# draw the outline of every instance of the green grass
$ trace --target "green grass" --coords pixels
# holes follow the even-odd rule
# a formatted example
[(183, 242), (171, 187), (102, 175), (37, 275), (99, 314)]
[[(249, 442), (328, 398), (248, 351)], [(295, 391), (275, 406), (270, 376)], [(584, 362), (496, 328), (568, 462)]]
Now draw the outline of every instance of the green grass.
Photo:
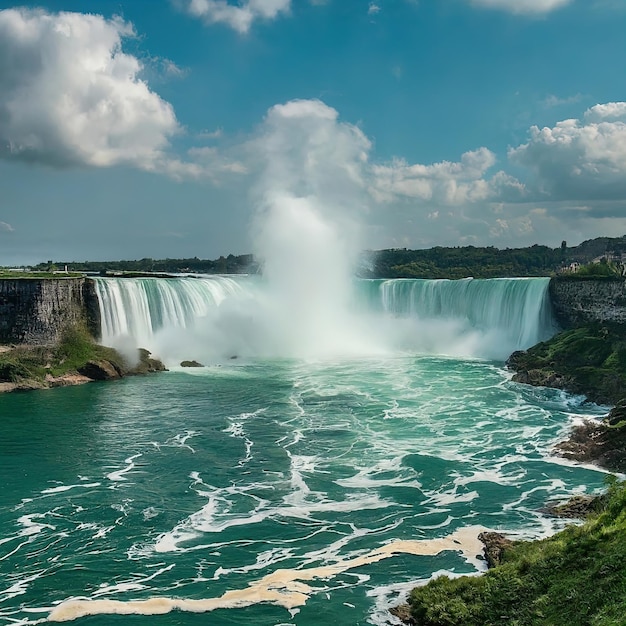
[(122, 369), (129, 369), (121, 356), (116, 350), (97, 344), (83, 326), (76, 326), (67, 330), (62, 337), (59, 345), (54, 348), (53, 355), (53, 361), (50, 371), (52, 375), (57, 376), (76, 370), (89, 361), (107, 360), (117, 365)]
[(90, 361), (107, 360), (117, 365), (123, 370), (127, 370), (128, 366), (118, 352), (111, 348), (105, 347), (97, 344), (84, 327), (77, 325), (64, 333), (58, 345), (50, 347), (18, 347), (8, 352), (0, 353), (0, 381), (18, 383), (28, 380), (43, 382), (47, 373), (57, 377), (75, 371)]
[(525, 352), (514, 353), (509, 360), (510, 366), (517, 371), (539, 370), (547, 373), (554, 372), (570, 379), (569, 391), (586, 395), (593, 401), (603, 403), (614, 404), (626, 396), (626, 337), (623, 330), (606, 326), (588, 325), (560, 333), (548, 341), (537, 344)]
[(603, 501), (601, 512), (581, 526), (572, 526), (548, 539), (535, 542), (519, 542), (504, 551), (503, 564), (478, 577), (464, 577), (452, 580), (444, 577), (432, 581), (426, 586), (414, 589), (409, 600), (412, 616), (420, 626), (485, 626), (506, 624), (512, 626), (614, 626), (626, 624), (626, 483), (613, 480)]

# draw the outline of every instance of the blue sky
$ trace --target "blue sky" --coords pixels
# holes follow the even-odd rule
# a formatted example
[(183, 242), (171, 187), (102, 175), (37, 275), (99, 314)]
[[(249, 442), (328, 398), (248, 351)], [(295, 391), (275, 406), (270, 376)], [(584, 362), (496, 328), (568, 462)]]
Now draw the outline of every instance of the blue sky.
[(626, 2), (619, 0), (188, 0), (68, 1), (16, 4), (0, 2), (0, 265), (62, 260), (197, 256), (204, 258), (254, 251), (254, 225), (272, 197), (316, 197), (330, 218), (358, 231), (361, 248), (426, 247), (435, 245), (558, 246), (564, 238), (571, 245), (594, 236), (626, 234)]

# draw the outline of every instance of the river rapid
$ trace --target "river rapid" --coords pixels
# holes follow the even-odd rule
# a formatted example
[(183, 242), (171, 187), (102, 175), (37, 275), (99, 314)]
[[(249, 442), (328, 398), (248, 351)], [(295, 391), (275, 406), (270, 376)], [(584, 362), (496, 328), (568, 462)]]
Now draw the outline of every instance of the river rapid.
[[(552, 533), (563, 524), (541, 513), (546, 502), (601, 489), (604, 476), (600, 470), (562, 461), (549, 454), (553, 445), (582, 417), (602, 415), (604, 409), (557, 391), (515, 384), (504, 367), (505, 353), (531, 344), (554, 331), (541, 303), (547, 282), (456, 281), (456, 288), (436, 281), (363, 282), (346, 318), (318, 310), (331, 341), (321, 339), (324, 329), (312, 327), (304, 342), (300, 326), (257, 300), (253, 310), (248, 298), (257, 288), (245, 279), (207, 279), (99, 281), (109, 342), (146, 345), (169, 362), (171, 372), (115, 382), (0, 396), (0, 624), (33, 624), (77, 619), (84, 624), (172, 625), (176, 624), (343, 625), (396, 623), (387, 611), (412, 587), (440, 574), (474, 574), (484, 569), (476, 536), (484, 527), (531, 539)], [(175, 364), (182, 357), (199, 359), (205, 367), (187, 370)]]

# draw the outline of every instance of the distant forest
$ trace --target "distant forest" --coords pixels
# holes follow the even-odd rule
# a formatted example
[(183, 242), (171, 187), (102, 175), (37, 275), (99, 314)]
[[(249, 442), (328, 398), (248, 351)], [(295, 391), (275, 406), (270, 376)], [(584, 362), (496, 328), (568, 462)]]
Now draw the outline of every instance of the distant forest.
[(259, 267), (251, 254), (237, 256), (230, 254), (226, 257), (222, 256), (215, 260), (200, 259), (196, 257), (183, 259), (160, 259), (144, 258), (137, 260), (103, 261), (67, 262), (56, 262), (50, 261), (33, 266), (32, 269), (42, 271), (53, 269), (63, 269), (67, 267), (69, 271), (105, 274), (106, 273), (155, 273), (160, 274), (183, 273), (228, 274), (259, 273)]
[[(588, 263), (603, 256), (609, 259), (626, 256), (626, 235), (618, 238), (598, 238), (586, 241), (575, 247), (568, 247), (564, 240), (559, 248), (536, 245), (530, 247), (500, 249), (493, 247), (437, 247), (419, 250), (391, 249), (364, 253), (358, 272), (360, 276), (370, 278), (420, 278), (433, 279), (446, 278), (455, 279), (469, 277), (481, 278), (550, 276), (572, 263)], [(116, 272), (169, 274), (174, 273), (240, 274), (261, 272), (260, 266), (251, 254), (235, 256), (231, 254), (215, 260), (204, 260), (196, 257), (184, 259), (144, 259), (127, 261), (53, 262), (42, 263), (32, 268), (39, 271), (68, 268), (68, 270), (103, 274)]]

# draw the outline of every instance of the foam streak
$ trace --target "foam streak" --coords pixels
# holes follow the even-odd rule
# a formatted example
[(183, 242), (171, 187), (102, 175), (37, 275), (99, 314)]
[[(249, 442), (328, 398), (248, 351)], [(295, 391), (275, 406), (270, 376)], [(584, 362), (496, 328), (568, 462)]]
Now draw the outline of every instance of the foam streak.
[(175, 610), (200, 613), (222, 608), (241, 608), (261, 603), (266, 603), (281, 606), (288, 610), (304, 605), (316, 589), (306, 583), (319, 579), (328, 579), (348, 570), (378, 562), (398, 554), (411, 554), (421, 556), (433, 556), (445, 551), (459, 551), (465, 559), (476, 564), (475, 557), (483, 549), (477, 535), (485, 528), (473, 526), (460, 529), (446, 537), (426, 540), (397, 540), (382, 546), (364, 555), (329, 565), (300, 569), (279, 569), (255, 582), (245, 589), (228, 591), (218, 598), (198, 599), (180, 599), (164, 597), (156, 597), (144, 600), (127, 601), (78, 599), (65, 601), (51, 611), (47, 622), (66, 622), (87, 616), (108, 614), (131, 615), (163, 615)]

